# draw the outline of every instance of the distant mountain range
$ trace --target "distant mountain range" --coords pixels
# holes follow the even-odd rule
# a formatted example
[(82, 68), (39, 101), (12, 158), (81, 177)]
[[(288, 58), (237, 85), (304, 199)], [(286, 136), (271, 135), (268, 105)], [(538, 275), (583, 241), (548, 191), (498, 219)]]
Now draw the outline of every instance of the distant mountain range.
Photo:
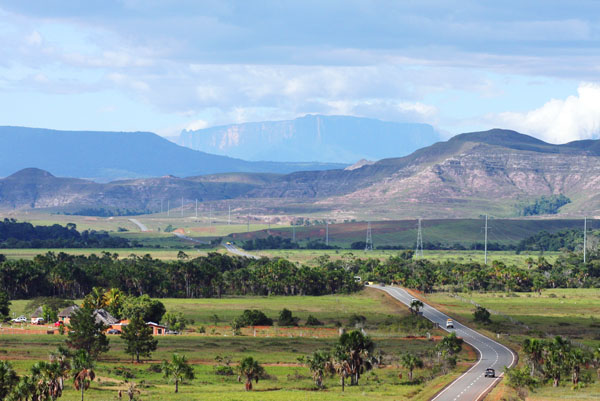
[(231, 172), (285, 173), (306, 170), (316, 170), (332, 168), (344, 168), (343, 164), (322, 163), (272, 162), (252, 162), (193, 150), (175, 144), (155, 134), (148, 132), (105, 132), (83, 131), (60, 131), (44, 129), (0, 126), (0, 149), (4, 150), (0, 163), (0, 176), (6, 176), (20, 169), (34, 167), (50, 171), (58, 176), (73, 177), (83, 177), (103, 181), (126, 178), (161, 176), (165, 175), (186, 176)]
[(260, 174), (248, 173), (222, 174), (184, 178), (167, 177), (119, 181), (103, 184), (82, 180), (57, 178), (44, 171), (29, 169), (0, 180), (0, 208), (9, 209), (28, 207), (74, 209), (85, 207), (115, 207), (133, 209), (156, 209), (158, 199), (179, 201), (183, 196), (187, 202), (197, 199), (217, 203), (223, 200), (237, 199), (239, 204), (251, 205), (253, 212), (266, 214), (274, 212), (291, 215), (314, 214), (340, 219), (418, 217), (435, 218), (476, 217), (488, 213), (497, 217), (516, 217), (522, 204), (537, 199), (543, 195), (564, 194), (573, 201), (559, 209), (562, 216), (600, 216), (600, 140), (579, 141), (561, 145), (553, 145), (513, 131), (495, 129), (489, 131), (463, 134), (421, 149), (405, 157), (384, 159), (374, 163), (360, 163), (353, 169), (296, 172), (288, 174)]
[(321, 161), (352, 164), (361, 159), (378, 160), (390, 157), (404, 156), (422, 147), (430, 145), (439, 140), (439, 135), (430, 125), (424, 124), (386, 122), (374, 119), (346, 116), (307, 115), (293, 120), (257, 122), (221, 126), (191, 131), (184, 130), (175, 141), (179, 144), (196, 150), (254, 161), (268, 160), (273, 161), (300, 161), (304, 162)]

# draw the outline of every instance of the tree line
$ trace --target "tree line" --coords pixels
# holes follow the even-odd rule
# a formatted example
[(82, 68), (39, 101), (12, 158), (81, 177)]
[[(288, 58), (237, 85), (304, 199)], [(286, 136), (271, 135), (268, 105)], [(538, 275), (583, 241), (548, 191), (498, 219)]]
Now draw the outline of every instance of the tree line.
[(100, 231), (86, 230), (81, 232), (77, 231), (75, 223), (68, 223), (65, 227), (58, 224), (50, 226), (34, 226), (27, 222), (18, 222), (14, 219), (4, 219), (0, 224), (0, 248), (130, 248), (132, 245), (127, 239), (119, 237), (112, 237), (106, 232)]
[(262, 258), (257, 260), (214, 253), (192, 259), (180, 251), (177, 261), (163, 261), (147, 255), (142, 257), (134, 255), (120, 259), (117, 254), (105, 253), (87, 256), (48, 252), (31, 260), (7, 260), (0, 255), (0, 289), (6, 292), (11, 299), (28, 299), (41, 296), (50, 296), (75, 299), (83, 297), (95, 287), (114, 288), (135, 296), (191, 298), (220, 297), (226, 295), (318, 295), (355, 292), (362, 288), (362, 284), (357, 283), (353, 273), (336, 262), (315, 267), (299, 266), (287, 260), (278, 258)]

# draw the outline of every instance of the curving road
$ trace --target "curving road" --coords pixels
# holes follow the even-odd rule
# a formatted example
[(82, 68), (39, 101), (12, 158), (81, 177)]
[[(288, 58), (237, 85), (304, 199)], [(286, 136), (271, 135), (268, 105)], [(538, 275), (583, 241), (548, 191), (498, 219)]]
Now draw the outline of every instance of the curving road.
[[(478, 401), (498, 382), (503, 375), (504, 366), (512, 366), (516, 361), (515, 354), (505, 346), (453, 320), (455, 329), (445, 329), (446, 321), (449, 317), (426, 303), (422, 311), (424, 317), (437, 324), (443, 329), (449, 332), (454, 332), (467, 343), (475, 348), (479, 353), (479, 359), (475, 365), (434, 397), (431, 401)], [(408, 306), (414, 298), (402, 288), (373, 285), (369, 287), (384, 291), (396, 299)], [(498, 377), (494, 379), (484, 377), (485, 368), (494, 368)]]
[(255, 259), (259, 259), (259, 257), (258, 256), (247, 253), (238, 248), (234, 245), (225, 243), (224, 245), (227, 250), (228, 251), (236, 255)]
[(146, 225), (145, 225), (138, 220), (133, 218), (130, 218), (129, 221), (130, 221), (136, 225), (137, 225), (140, 230), (140, 231), (145, 232), (149, 231)]

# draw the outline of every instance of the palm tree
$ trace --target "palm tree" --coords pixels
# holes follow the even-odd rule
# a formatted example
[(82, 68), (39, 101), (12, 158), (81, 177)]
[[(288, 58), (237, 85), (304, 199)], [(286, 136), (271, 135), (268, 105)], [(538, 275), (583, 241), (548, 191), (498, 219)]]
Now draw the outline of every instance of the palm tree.
[(411, 313), (413, 310), (415, 314), (418, 314), (420, 309), (424, 307), (424, 303), (421, 301), (417, 299), (413, 299), (410, 305)]
[(95, 374), (93, 370), (93, 362), (89, 353), (82, 349), (77, 351), (77, 352), (72, 359), (71, 364), (71, 368), (73, 372), (74, 386), (76, 389), (81, 391), (81, 401), (84, 401), (84, 393), (89, 387), (91, 383), (95, 378)]
[(345, 379), (351, 376), (352, 372), (351, 369), (349, 361), (348, 363), (349, 355), (341, 347), (337, 347), (335, 351), (333, 365), (333, 369), (340, 378), (342, 389), (343, 393), (345, 389)]
[(238, 377), (238, 381), (241, 382), (241, 378), (245, 376), (245, 387), (246, 391), (252, 390), (252, 381), (258, 382), (260, 378), (264, 377), (265, 373), (264, 368), (255, 360), (251, 357), (245, 357), (240, 363), (238, 369), (239, 374)]
[(5, 361), (0, 361), (0, 399), (4, 399), (9, 393), (12, 388), (18, 383), (19, 379), (11, 364)]
[(28, 376), (23, 376), (20, 380), (12, 389), (10, 393), (6, 399), (6, 401), (22, 401), (35, 400), (37, 396), (37, 383), (32, 377)]
[(591, 355), (580, 348), (574, 348), (568, 355), (568, 363), (571, 369), (572, 373), (572, 383), (576, 386), (578, 383), (580, 378), (581, 366), (590, 363), (592, 360)]
[(326, 372), (334, 372), (334, 365), (331, 360), (331, 356), (328, 352), (324, 351), (316, 351), (305, 359), (310, 370), (313, 374), (313, 379), (318, 388), (323, 389), (323, 378)]
[(133, 382), (130, 382), (127, 389), (127, 393), (129, 400), (130, 401), (134, 401), (135, 399), (135, 395), (137, 394), (141, 394), (141, 393), (137, 388), (137, 384)]
[(545, 344), (544, 340), (534, 339), (529, 339), (529, 338), (524, 341), (523, 346), (523, 351), (526, 355), (527, 360), (530, 366), (530, 375), (532, 378), (535, 374), (536, 369), (538, 369), (541, 364), (543, 360), (543, 356)]
[(405, 353), (407, 354), (402, 355), (401, 359), (403, 367), (409, 370), (409, 380), (412, 381), (413, 379), (413, 372), (415, 368), (422, 368), (423, 366), (423, 361), (417, 356), (410, 353)]
[(345, 355), (350, 371), (351, 385), (357, 385), (361, 374), (366, 370), (370, 370), (372, 367), (372, 357), (371, 355), (374, 348), (374, 344), (370, 337), (364, 335), (359, 331), (351, 331), (353, 332), (343, 334), (339, 339), (336, 348), (336, 359), (341, 360)]
[(186, 379), (190, 380), (194, 380), (194, 372), (192, 367), (188, 364), (185, 356), (181, 356), (177, 354), (173, 354), (171, 362), (163, 361), (161, 368), (164, 374), (165, 378), (169, 378), (173, 380), (175, 384), (175, 393), (178, 393), (178, 389), (179, 383)]
[(84, 298), (84, 307), (88, 307), (92, 309), (101, 309), (106, 307), (107, 303), (104, 289), (100, 287), (93, 287), (91, 292)]
[(33, 365), (31, 369), (33, 380), (37, 387), (38, 398), (43, 399), (49, 399), (53, 401), (62, 395), (62, 388), (61, 384), (64, 376), (64, 373), (60, 366), (57, 362), (47, 363), (49, 362), (38, 362)]

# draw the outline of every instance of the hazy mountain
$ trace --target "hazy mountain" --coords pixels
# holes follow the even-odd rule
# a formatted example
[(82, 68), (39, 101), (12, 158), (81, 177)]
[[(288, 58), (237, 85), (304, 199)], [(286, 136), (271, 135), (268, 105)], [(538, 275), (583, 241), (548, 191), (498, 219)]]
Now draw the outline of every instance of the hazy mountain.
[(6, 176), (20, 169), (34, 167), (50, 171), (57, 176), (82, 177), (105, 181), (120, 178), (147, 177), (167, 175), (186, 176), (230, 172), (256, 172), (287, 173), (295, 171), (342, 167), (342, 165), (317, 163), (250, 162), (238, 159), (201, 152), (177, 145), (155, 134), (147, 132), (104, 132), (82, 131), (59, 131), (43, 129), (16, 127), (0, 127), (0, 148), (5, 150), (0, 161), (0, 176)]
[(221, 126), (192, 131), (185, 130), (181, 133), (177, 143), (197, 150), (249, 160), (298, 161), (323, 161), (345, 163), (353, 163), (361, 159), (379, 160), (383, 158), (403, 156), (439, 140), (439, 135), (430, 125), (424, 124), (386, 122), (374, 119), (345, 116), (308, 115), (293, 120), (258, 122)]
[(283, 175), (246, 173), (222, 174), (184, 178), (168, 177), (129, 180), (100, 184), (84, 180), (57, 178), (43, 171), (30, 169), (0, 180), (0, 208), (49, 207), (73, 209), (98, 205), (139, 210), (157, 210), (160, 199), (170, 199), (178, 205), (182, 196), (187, 200), (215, 201), (240, 199), (252, 207), (253, 213), (269, 213), (274, 211), (294, 215), (317, 212), (336, 218), (365, 218), (423, 217), (430, 218), (475, 217), (487, 213), (499, 217), (516, 217), (520, 206), (543, 195), (564, 194), (573, 201), (559, 209), (562, 216), (600, 215), (600, 140), (579, 141), (561, 145), (553, 145), (513, 131), (492, 130), (483, 132), (463, 134), (421, 149), (405, 157), (384, 159), (373, 163), (360, 163), (352, 169), (295, 172)]

